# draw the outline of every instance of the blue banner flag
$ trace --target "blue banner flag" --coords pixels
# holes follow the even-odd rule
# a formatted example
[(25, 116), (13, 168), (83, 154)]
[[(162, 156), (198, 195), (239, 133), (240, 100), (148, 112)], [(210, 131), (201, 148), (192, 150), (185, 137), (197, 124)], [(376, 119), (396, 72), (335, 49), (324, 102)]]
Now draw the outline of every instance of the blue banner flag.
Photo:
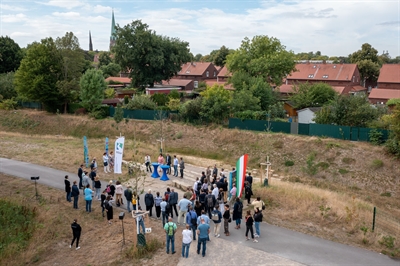
[(84, 151), (84, 159), (86, 166), (87, 169), (89, 166), (89, 159), (88, 148), (87, 139), (85, 135), (83, 139)]
[(108, 137), (106, 137), (105, 142), (105, 151), (107, 156), (108, 156), (109, 146), (109, 141)]

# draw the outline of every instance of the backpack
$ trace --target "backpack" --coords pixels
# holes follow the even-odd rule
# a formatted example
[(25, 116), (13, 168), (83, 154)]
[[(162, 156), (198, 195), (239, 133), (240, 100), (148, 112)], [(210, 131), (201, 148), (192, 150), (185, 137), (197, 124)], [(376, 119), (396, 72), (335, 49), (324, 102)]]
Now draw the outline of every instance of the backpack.
[(213, 197), (209, 195), (207, 198), (207, 203), (209, 208), (213, 208), (214, 206), (214, 204)]
[(218, 222), (219, 220), (219, 216), (217, 211), (213, 211), (211, 215), (211, 217), (214, 222)]
[(202, 187), (202, 184), (199, 180), (197, 183), (197, 191), (200, 191)]
[(135, 205), (136, 205), (137, 201), (135, 197), (133, 197), (132, 200), (132, 204)]
[(168, 224), (168, 228), (167, 232), (168, 236), (173, 236), (175, 233), (174, 227), (172, 223), (172, 226), (169, 222)]
[(109, 193), (111, 192), (111, 189), (109, 184), (106, 189), (106, 192)]
[(242, 202), (239, 202), (238, 205), (238, 212), (241, 213), (243, 209), (243, 205)]
[(195, 227), (197, 227), (197, 218), (192, 218), (192, 216), (191, 212), (189, 212), (191, 224)]
[(109, 210), (110, 206), (109, 202), (106, 200), (104, 200), (103, 205), (105, 209)]

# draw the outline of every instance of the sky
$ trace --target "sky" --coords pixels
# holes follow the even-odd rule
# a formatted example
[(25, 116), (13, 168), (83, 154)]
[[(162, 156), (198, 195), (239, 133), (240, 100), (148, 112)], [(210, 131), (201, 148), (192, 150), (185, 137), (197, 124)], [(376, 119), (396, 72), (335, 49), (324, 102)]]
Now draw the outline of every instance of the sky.
[(22, 47), (30, 43), (49, 37), (55, 38), (64, 36), (66, 32), (72, 31), (78, 38), (82, 49), (87, 50), (89, 46), (89, 31), (91, 31), (94, 50), (107, 51), (109, 47), (112, 11), (114, 10), (116, 24), (124, 26), (139, 18), (158, 34), (180, 39), (189, 43), (191, 52), (195, 55), (199, 53), (205, 55), (224, 45), (231, 49), (237, 49), (245, 37), (251, 38), (257, 35), (266, 35), (279, 39), (284, 46), (295, 53), (317, 51), (329, 56), (346, 56), (360, 49), (363, 43), (369, 43), (381, 54), (388, 51), (391, 57), (400, 56), (400, 0), (364, 0), (360, 1), (344, 0), (333, 0), (329, 1), (319, 0), (298, 1), (272, 0), (143, 0), (137, 1), (65, 0), (0, 0), (0, 35), (10, 37)]

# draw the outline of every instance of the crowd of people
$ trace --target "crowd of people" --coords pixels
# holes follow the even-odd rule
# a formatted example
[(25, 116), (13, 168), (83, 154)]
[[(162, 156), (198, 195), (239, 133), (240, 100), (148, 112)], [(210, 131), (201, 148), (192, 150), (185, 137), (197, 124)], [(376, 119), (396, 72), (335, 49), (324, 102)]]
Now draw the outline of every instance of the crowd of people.
[[(234, 222), (236, 230), (240, 230), (243, 217), (243, 202), (236, 195), (237, 189), (235, 183), (230, 190), (227, 178), (223, 168), (219, 174), (216, 164), (212, 170), (209, 166), (196, 180), (193, 185), (187, 188), (181, 199), (175, 189), (167, 187), (163, 193), (158, 191), (153, 195), (152, 190), (148, 189), (144, 196), (146, 215), (153, 217), (153, 207), (155, 211), (154, 218), (160, 220), (166, 235), (166, 253), (175, 254), (175, 235), (180, 225), (185, 226), (182, 232), (182, 257), (188, 257), (191, 242), (197, 240), (197, 253), (204, 257), (206, 253), (206, 243), (210, 240), (211, 226), (213, 222), (213, 236), (219, 238), (222, 224), (225, 236), (230, 236), (230, 223)], [(73, 208), (78, 209), (78, 201), (81, 188), (86, 202), (86, 212), (90, 213), (92, 209), (92, 200), (100, 201), (102, 216), (107, 218), (108, 223), (112, 225), (113, 215), (113, 206), (119, 207), (124, 205), (124, 198), (126, 202), (127, 212), (136, 211), (142, 211), (139, 194), (129, 185), (125, 190), (119, 180), (115, 183), (111, 180), (103, 191), (97, 173), (96, 159), (94, 158), (91, 165), (90, 173), (84, 170), (83, 164), (78, 168), (79, 185), (76, 180), (71, 187), (68, 175), (65, 176), (66, 201), (73, 202)], [(244, 187), (244, 196), (248, 204), (254, 205), (254, 212), (247, 210), (244, 217), (245, 223), (245, 239), (249, 240), (249, 234), (254, 243), (259, 241), (255, 238), (260, 238), (260, 224), (263, 218), (264, 203), (259, 197), (251, 203), (253, 177), (248, 172)], [(177, 169), (179, 164), (182, 179), (184, 166), (183, 157), (180, 163), (175, 155), (173, 161), (168, 153), (165, 162), (161, 153), (157, 163), (171, 165), (173, 162), (174, 170), (173, 176), (177, 176)], [(72, 225), (74, 239), (70, 246), (71, 248), (76, 238), (76, 249), (80, 248), (78, 244), (81, 230), (75, 219)], [(113, 165), (111, 157), (104, 154), (103, 159), (104, 171), (109, 172)], [(139, 233), (146, 234), (143, 215), (136, 216), (139, 227)], [(150, 155), (145, 155), (145, 162), (146, 170), (152, 172)], [(174, 214), (177, 219), (177, 223), (173, 222)], [(253, 226), (256, 228), (254, 233)]]

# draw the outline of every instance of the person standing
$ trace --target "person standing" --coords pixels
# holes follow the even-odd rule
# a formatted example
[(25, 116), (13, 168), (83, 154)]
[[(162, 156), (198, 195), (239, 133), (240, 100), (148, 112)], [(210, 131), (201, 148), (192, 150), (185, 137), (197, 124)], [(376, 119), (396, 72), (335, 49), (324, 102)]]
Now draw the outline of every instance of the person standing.
[(167, 153), (166, 158), (166, 165), (170, 167), (167, 169), (167, 174), (171, 174), (171, 168), (172, 160), (171, 156)]
[(101, 182), (98, 177), (99, 176), (96, 176), (94, 182), (95, 194), (95, 198), (100, 201), (101, 199)]
[(186, 224), (189, 225), (189, 229), (191, 229), (193, 233), (193, 240), (196, 240), (196, 236), (197, 222), (197, 217), (198, 217), (192, 206), (191, 207), (190, 205), (189, 210), (186, 215)]
[(130, 207), (132, 203), (132, 201), (133, 195), (131, 186), (127, 186), (129, 187), (126, 190), (125, 188), (124, 195), (125, 196), (127, 203), (127, 211), (130, 212), (131, 212), (131, 208)]
[(65, 175), (65, 179), (64, 181), (65, 185), (66, 199), (69, 202), (71, 202), (71, 188), (70, 181), (68, 179), (68, 175)]
[(224, 194), (223, 195), (223, 201), (225, 205), (227, 203), (228, 193), (228, 183), (227, 178), (225, 178), (222, 185), (222, 189)]
[(179, 168), (180, 166), (180, 173), (182, 179), (184, 175), (185, 164), (182, 156), (180, 159)]
[(73, 181), (73, 184), (71, 192), (71, 198), (72, 196), (74, 200), (73, 201), (73, 207), (74, 209), (78, 209), (78, 205), (79, 193), (80, 195), (79, 189), (77, 185), (77, 181)]
[(220, 233), (220, 228), (222, 219), (222, 215), (220, 211), (219, 212), (219, 207), (220, 206), (216, 205), (214, 211), (212, 213), (212, 219), (214, 223), (214, 236), (218, 238), (218, 237), (220, 237), (219, 231)]
[(254, 206), (254, 211), (258, 210), (257, 209), (257, 207), (260, 211), (262, 209), (264, 205), (263, 201), (261, 201), (260, 197), (258, 197), (254, 200), (253, 200), (251, 204)]
[[(139, 234), (140, 232), (140, 227), (142, 230), (142, 234), (144, 235), (146, 230), (145, 229), (144, 218), (144, 214), (136, 216), (136, 219), (138, 223), (139, 227)], [(142, 209), (139, 205), (138, 210), (138, 211), (142, 211)]]
[(78, 250), (80, 249), (79, 242), (81, 234), (81, 230), (82, 232), (81, 226), (77, 223), (77, 219), (74, 219), (72, 225), (71, 223), (71, 228), (73, 233), (73, 237), (72, 241), (70, 245), (70, 247), (71, 249), (76, 239), (76, 250)]
[(191, 232), (189, 224), (186, 224), (186, 230), (185, 228), (182, 232), (182, 257), (187, 258), (188, 258), (189, 251), (190, 245), (192, 241), (192, 232)]
[(160, 165), (163, 165), (164, 163), (164, 158), (162, 154), (163, 153), (160, 153), (157, 161)]
[(208, 196), (207, 194), (205, 201), (206, 206), (206, 210), (208, 213), (210, 220), (211, 218), (211, 213), (214, 209), (214, 208), (216, 205), (216, 199), (212, 193), (210, 189)]
[(256, 211), (255, 209), (254, 218), (254, 223), (256, 231), (256, 232), (254, 236), (257, 238), (261, 237), (260, 236), (260, 223), (262, 222), (263, 216), (262, 211), (257, 207)]
[(253, 178), (254, 177), (252, 177), (250, 172), (248, 172), (248, 173), (245, 180), (246, 181), (249, 183), (250, 188), (252, 188)]
[(235, 183), (231, 184), (233, 185), (232, 189), (230, 191), (230, 199), (229, 204), (232, 206), (236, 201), (236, 185)]
[(236, 229), (240, 229), (241, 221), (242, 218), (243, 204), (240, 200), (240, 198), (236, 198), (236, 202), (235, 202), (233, 211), (233, 215), (232, 219), (235, 220), (236, 224), (235, 230)]
[(113, 182), (114, 181), (110, 180), (107, 188), (107, 193), (113, 197), (114, 197), (116, 188), (113, 184)]
[(91, 206), (92, 202), (93, 192), (90, 188), (90, 187), (89, 183), (84, 191), (84, 193), (86, 204), (86, 212), (91, 212)]
[(175, 211), (176, 216), (178, 216), (178, 212), (176, 207), (178, 200), (178, 193), (174, 191), (174, 189), (172, 188), (168, 198), (168, 201), (170, 205), (171, 211), (170, 209), (171, 217), (172, 219), (173, 217), (173, 212)]
[(107, 214), (107, 219), (109, 224), (111, 224), (113, 219), (113, 208), (111, 202), (111, 195), (108, 195), (106, 199), (103, 204)]
[(114, 160), (115, 160), (113, 151), (111, 151), (109, 157), (109, 168), (111, 172), (114, 170)]
[(91, 187), (94, 188), (95, 188), (95, 179), (97, 175), (96, 170), (96, 168), (92, 168), (90, 174), (89, 173), (89, 177), (92, 181), (92, 183)]
[(151, 159), (149, 155), (147, 154), (144, 159), (145, 161), (146, 171), (148, 172), (152, 172), (151, 165)]
[(208, 166), (206, 170), (205, 177), (209, 180), (210, 180), (212, 172), (211, 170), (211, 166)]
[(245, 199), (247, 199), (248, 206), (249, 204), (250, 206), (250, 201), (251, 197), (253, 194), (250, 184), (246, 181), (245, 184), (245, 189), (244, 187), (245, 193)]
[(85, 172), (82, 175), (82, 185), (83, 193), (84, 191), (89, 184), (90, 187), (90, 180), (87, 174), (89, 173), (87, 171), (83, 171)]
[(165, 225), (165, 224), (168, 220), (168, 213), (166, 207), (167, 207), (167, 203), (165, 199), (166, 198), (162, 198), (162, 203), (161, 201), (160, 206), (162, 217), (162, 222), (164, 227)]
[(206, 241), (208, 240), (208, 236), (210, 232), (210, 226), (205, 222), (204, 218), (201, 218), (200, 220), (200, 224), (197, 231), (198, 237), (197, 254), (200, 254), (200, 249), (202, 245), (202, 256), (205, 257), (206, 251)]
[(149, 211), (149, 217), (153, 216), (152, 215), (152, 209), (154, 205), (154, 196), (153, 196), (150, 188), (148, 191), (148, 193), (146, 193), (144, 198), (146, 209), (146, 211)]
[(164, 229), (166, 233), (166, 244), (167, 242), (166, 249), (166, 253), (169, 254), (170, 246), (171, 244), (171, 248), (172, 254), (176, 253), (175, 250), (175, 244), (174, 246), (175, 238), (175, 233), (177, 229), (177, 228), (176, 224), (172, 222), (172, 217), (168, 218), (168, 224), (167, 222), (164, 226)]
[(122, 204), (123, 206), (123, 201), (122, 197), (123, 191), (123, 187), (120, 181), (118, 180), (116, 183), (115, 190), (116, 200), (116, 204), (119, 208)]
[(179, 201), (178, 206), (179, 210), (178, 221), (178, 225), (180, 225), (181, 219), (183, 215), (184, 219), (183, 223), (185, 224), (186, 220), (185, 221), (187, 210), (188, 212), (188, 207), (191, 203), (186, 197), (186, 195), (184, 195), (184, 197)]
[(178, 177), (178, 169), (179, 161), (177, 157), (175, 156), (177, 155), (174, 155), (174, 159), (173, 163), (174, 169), (174, 176), (177, 177)]
[(83, 170), (83, 166), (85, 165), (81, 164), (78, 170), (79, 184), (79, 189), (82, 189), (83, 187), (82, 182)]
[(216, 177), (218, 176), (218, 170), (216, 165), (215, 163), (212, 173), (212, 175)]
[(106, 190), (103, 190), (102, 194), (101, 195), (101, 201), (100, 206), (102, 209), (102, 214), (103, 218), (105, 216), (104, 214), (105, 208), (105, 204), (104, 204), (107, 198), (107, 194)]
[(231, 219), (230, 216), (230, 212), (229, 205), (227, 204), (225, 204), (225, 210), (223, 215), (224, 221), (224, 232), (226, 236), (229, 236), (230, 235), (229, 230), (229, 223)]
[(160, 196), (160, 192), (156, 192), (156, 197), (154, 198), (154, 202), (156, 213), (157, 219), (161, 219), (160, 217), (161, 213), (161, 209), (160, 205), (162, 201), (162, 197)]
[(104, 152), (103, 155), (103, 159), (104, 173), (108, 173), (110, 172), (109, 170), (109, 166), (108, 162), (109, 160), (108, 156), (106, 152)]
[(251, 234), (251, 238), (253, 239), (253, 242), (258, 242), (254, 237), (253, 225), (254, 221), (252, 215), (251, 216), (251, 211), (248, 210), (245, 217), (246, 227), (246, 240), (249, 240), (248, 235), (249, 230)]

